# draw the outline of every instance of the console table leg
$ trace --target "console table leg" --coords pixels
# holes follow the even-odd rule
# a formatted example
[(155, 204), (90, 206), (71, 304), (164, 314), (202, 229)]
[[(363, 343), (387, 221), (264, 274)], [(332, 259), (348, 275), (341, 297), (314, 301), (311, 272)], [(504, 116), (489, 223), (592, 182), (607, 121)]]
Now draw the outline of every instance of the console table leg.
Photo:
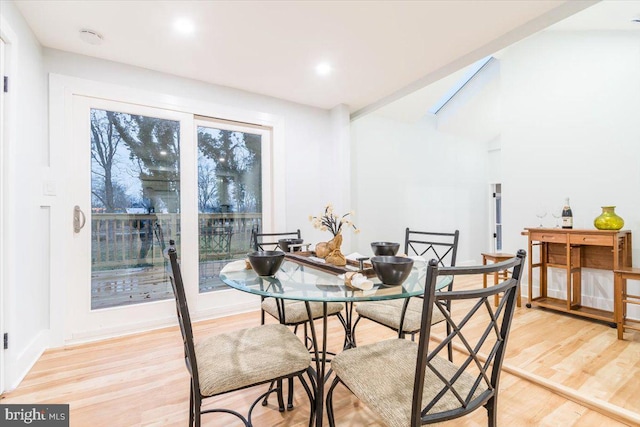
[(614, 273), (614, 316), (617, 327), (617, 335), (618, 339), (622, 340), (624, 333), (624, 318), (623, 295), (626, 289), (626, 279), (623, 278), (621, 273)]

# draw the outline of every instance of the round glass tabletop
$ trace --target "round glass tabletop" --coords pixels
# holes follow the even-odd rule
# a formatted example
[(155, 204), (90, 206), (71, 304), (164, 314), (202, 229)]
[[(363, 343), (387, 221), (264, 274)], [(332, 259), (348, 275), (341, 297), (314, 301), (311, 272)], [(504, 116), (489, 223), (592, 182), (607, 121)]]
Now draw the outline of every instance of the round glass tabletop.
[[(220, 274), (220, 279), (226, 284), (238, 290), (262, 296), (304, 301), (344, 302), (351, 301), (368, 301), (405, 298), (424, 294), (427, 266), (426, 262), (415, 262), (411, 272), (409, 276), (402, 285), (391, 286), (382, 284), (376, 276), (369, 279), (374, 282), (372, 289), (368, 290), (355, 289), (345, 284), (343, 277), (320, 270), (311, 266), (298, 263), (287, 259), (282, 264), (279, 271), (273, 277), (259, 276), (251, 269), (246, 269), (244, 260), (231, 262), (224, 267)], [(435, 289), (439, 290), (447, 286), (452, 282), (452, 276), (440, 276)]]

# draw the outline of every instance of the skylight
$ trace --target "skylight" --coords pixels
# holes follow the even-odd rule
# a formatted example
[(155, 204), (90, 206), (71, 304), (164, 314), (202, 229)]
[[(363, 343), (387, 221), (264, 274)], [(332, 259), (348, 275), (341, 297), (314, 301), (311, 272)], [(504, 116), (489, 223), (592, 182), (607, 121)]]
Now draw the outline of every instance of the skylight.
[(449, 91), (438, 100), (428, 111), (430, 114), (436, 114), (479, 72), (493, 57), (492, 56), (488, 56), (469, 66), (467, 70), (463, 76), (456, 84), (451, 87)]

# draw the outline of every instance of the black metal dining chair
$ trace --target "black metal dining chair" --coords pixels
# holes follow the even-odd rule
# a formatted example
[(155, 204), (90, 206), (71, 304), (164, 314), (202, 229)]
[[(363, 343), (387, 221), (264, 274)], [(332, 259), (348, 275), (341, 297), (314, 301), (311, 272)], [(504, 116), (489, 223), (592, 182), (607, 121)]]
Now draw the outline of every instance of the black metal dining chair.
[(246, 417), (235, 410), (223, 408), (201, 409), (202, 400), (216, 396), (262, 384), (273, 383), (280, 385), (284, 379), (299, 378), (310, 401), (310, 427), (315, 415), (314, 396), (302, 374), (307, 373), (312, 384), (314, 380), (311, 365), (311, 356), (306, 348), (289, 328), (280, 324), (265, 325), (207, 337), (195, 342), (179, 263), (175, 246), (172, 240), (167, 253), (170, 265), (169, 274), (175, 298), (178, 319), (183, 339), (186, 366), (190, 376), (190, 393), (189, 426), (199, 427), (201, 423), (201, 414), (214, 412), (230, 414), (240, 419), (246, 427), (252, 426), (251, 415), (256, 404), (270, 393), (277, 392), (280, 410), (284, 410), (284, 405), (281, 387), (271, 387), (254, 401), (250, 407)]
[[(454, 419), (468, 414), (482, 406), (487, 410), (489, 427), (497, 425), (499, 380), (515, 306), (517, 289), (520, 284), (526, 253), (520, 249), (516, 257), (496, 264), (466, 267), (440, 267), (435, 259), (428, 263), (420, 331), (421, 338), (418, 343), (400, 338), (383, 341), (346, 350), (332, 359), (332, 368), (336, 376), (327, 394), (327, 413), (331, 427), (335, 425), (333, 409), (333, 393), (337, 384), (342, 383), (359, 399), (378, 415), (381, 421), (391, 427), (415, 427)], [(435, 287), (439, 276), (477, 275), (501, 271), (512, 268), (512, 276), (496, 286), (481, 289), (436, 292)], [(431, 335), (432, 320), (438, 312), (451, 327), (451, 333), (440, 339)], [(444, 356), (445, 349), (451, 344), (455, 346), (456, 351), (454, 361)], [(493, 296), (505, 292), (497, 308), (492, 304)]]
[[(413, 341), (421, 326), (422, 308), (423, 302), (420, 296), (413, 298), (359, 303), (356, 307), (357, 318), (353, 328), (354, 330), (362, 318), (368, 319), (398, 332), (400, 338), (404, 338), (406, 334), (410, 334)], [(411, 256), (420, 256), (426, 259), (435, 258), (440, 266), (455, 266), (459, 236), (459, 231), (449, 232), (428, 232), (412, 230), (406, 227), (405, 233), (404, 254)], [(439, 313), (435, 313), (433, 319), (434, 324), (445, 320)], [(449, 291), (453, 289), (453, 281), (447, 286)], [(447, 334), (451, 331), (447, 328)]]
[(253, 228), (251, 234), (250, 241), (250, 245), (253, 250), (282, 250), (278, 241), (282, 239), (290, 239), (294, 238), (301, 239), (301, 234), (300, 230), (285, 232), (263, 233), (259, 232), (259, 229)]
[[(285, 300), (283, 305), (279, 307), (275, 299), (271, 298), (264, 298), (261, 304), (261, 324), (265, 324), (265, 312), (286, 325), (294, 327), (297, 333), (297, 326), (304, 324), (309, 321), (304, 302), (289, 300)], [(260, 233), (253, 229), (251, 240), (254, 250), (275, 250), (280, 249), (278, 240), (283, 239), (294, 238), (301, 239), (301, 234), (299, 229), (293, 232), (273, 233)], [(327, 306), (327, 316), (339, 315), (344, 307), (343, 303), (329, 303)], [(317, 319), (322, 318), (323, 314), (322, 303), (311, 303), (311, 310), (313, 319)], [(307, 330), (305, 326), (305, 343), (308, 339)]]
[[(301, 301), (287, 300), (278, 301), (273, 298), (262, 298), (261, 305), (261, 324), (265, 325), (265, 313), (267, 313), (281, 323), (288, 326), (293, 327), (294, 334), (296, 334), (300, 325), (304, 328), (303, 338), (304, 342), (308, 349), (311, 349), (312, 341), (308, 334), (308, 327), (309, 317), (306, 308), (305, 303)], [(289, 239), (294, 238), (301, 239), (301, 233), (299, 229), (293, 232), (267, 233), (262, 233), (254, 229), (251, 236), (251, 242), (253, 250), (281, 250), (279, 242), (280, 239)], [(337, 316), (341, 323), (345, 325), (345, 321), (341, 314), (344, 307), (344, 303), (332, 302), (327, 304), (327, 316)], [(315, 320), (323, 318), (323, 304), (318, 302), (310, 302), (310, 306), (312, 318)], [(287, 405), (288, 409), (292, 409), (293, 392), (292, 379), (289, 382), (289, 389), (287, 401)], [(262, 404), (267, 405), (266, 397)]]

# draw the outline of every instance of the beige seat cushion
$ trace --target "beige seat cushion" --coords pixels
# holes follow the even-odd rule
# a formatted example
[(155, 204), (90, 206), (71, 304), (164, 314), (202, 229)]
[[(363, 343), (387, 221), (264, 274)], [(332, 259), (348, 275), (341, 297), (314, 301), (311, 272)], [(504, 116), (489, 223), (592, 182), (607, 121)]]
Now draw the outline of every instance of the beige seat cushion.
[(271, 324), (210, 337), (196, 344), (195, 349), (201, 392), (203, 396), (212, 396), (225, 392), (235, 390), (307, 369), (311, 362), (311, 356), (298, 337), (293, 334), (290, 329), (283, 325), (277, 324)]
[[(400, 339), (393, 339), (347, 350), (335, 356), (331, 364), (335, 373), (349, 389), (390, 427), (405, 427), (410, 425), (414, 380), (418, 345), (411, 341)], [(422, 405), (423, 409), (443, 387), (443, 382), (427, 367), (425, 377)], [(428, 412), (429, 414), (459, 408), (460, 404), (452, 392), (447, 391), (437, 404)], [(447, 379), (451, 379), (458, 368), (446, 359), (436, 356), (432, 361), (432, 365)], [(455, 388), (465, 399), (475, 380), (474, 376), (466, 372), (455, 382)], [(477, 397), (487, 389), (483, 381), (473, 396)]]
[[(285, 300), (285, 324), (298, 324), (308, 321), (308, 316), (304, 301), (289, 300)], [(262, 309), (273, 317), (277, 319), (279, 318), (278, 310), (276, 300), (273, 298), (266, 298), (262, 303)], [(322, 318), (323, 307), (321, 302), (311, 302), (310, 305), (311, 312), (313, 319)], [(329, 302), (327, 305), (327, 316), (334, 315), (340, 312), (344, 307), (343, 303), (333, 302)]]
[[(399, 330), (402, 309), (405, 299), (395, 299), (393, 300), (388, 300), (359, 303), (356, 307), (356, 312), (361, 316), (372, 320), (389, 327), (395, 330)], [(403, 332), (408, 333), (418, 332), (420, 330), (422, 313), (423, 298), (410, 298), (403, 325)], [(444, 321), (444, 317), (440, 311), (436, 309), (432, 315), (432, 325)]]

